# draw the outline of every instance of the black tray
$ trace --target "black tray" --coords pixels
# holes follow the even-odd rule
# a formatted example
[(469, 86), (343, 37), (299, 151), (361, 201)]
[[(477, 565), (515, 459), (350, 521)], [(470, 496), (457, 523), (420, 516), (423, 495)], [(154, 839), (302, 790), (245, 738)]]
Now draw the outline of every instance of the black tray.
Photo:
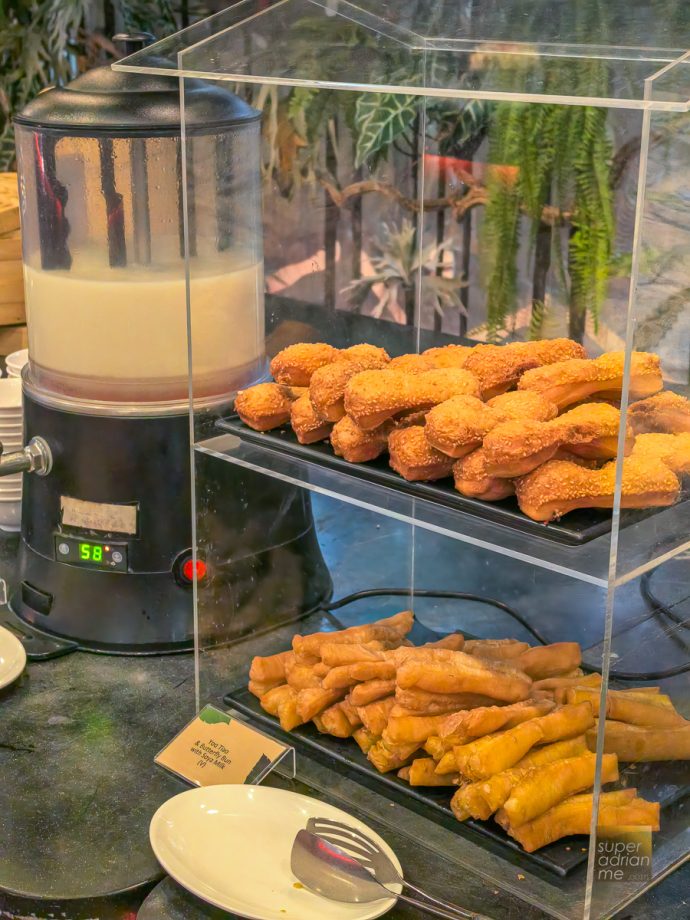
[[(567, 877), (587, 861), (589, 838), (585, 836), (572, 836), (548, 845), (533, 853), (527, 853), (493, 821), (484, 822), (471, 819), (461, 823), (454, 817), (449, 805), (452, 789), (411, 787), (393, 773), (381, 774), (370, 763), (353, 741), (320, 734), (311, 722), (288, 733), (281, 728), (277, 720), (261, 709), (258, 699), (243, 686), (225, 694), (224, 703), (255, 721), (273, 736), (339, 771), (345, 770), (353, 778), (376, 791), (382, 792), (426, 817), (434, 816), (442, 825), (465, 836), (477, 837), (518, 864), (537, 866), (559, 877)], [(643, 798), (660, 802), (663, 810), (687, 795), (690, 791), (685, 761), (654, 764), (631, 765), (621, 771), (618, 786), (635, 787)]]
[[(301, 445), (292, 431), (286, 428), (265, 432), (258, 432), (243, 424), (236, 415), (217, 421), (217, 426), (261, 447), (272, 449), (371, 483), (395, 489), (412, 497), (429, 501), (447, 508), (464, 512), (543, 539), (571, 546), (581, 546), (611, 531), (612, 517), (610, 510), (584, 509), (571, 512), (561, 521), (545, 524), (533, 521), (521, 512), (515, 499), (511, 498), (498, 502), (486, 502), (461, 496), (453, 487), (449, 480), (431, 483), (408, 482), (391, 469), (385, 457), (362, 464), (349, 463), (333, 453), (329, 443), (321, 442), (310, 445)], [(627, 510), (621, 513), (620, 527), (626, 527), (665, 509)]]

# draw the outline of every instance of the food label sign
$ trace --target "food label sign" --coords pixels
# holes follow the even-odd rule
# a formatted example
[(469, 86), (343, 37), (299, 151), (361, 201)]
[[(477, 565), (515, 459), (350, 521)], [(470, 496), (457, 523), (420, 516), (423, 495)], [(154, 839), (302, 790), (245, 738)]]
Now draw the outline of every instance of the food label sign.
[(279, 742), (229, 714), (211, 705), (206, 705), (192, 721), (186, 725), (154, 759), (155, 763), (195, 786), (206, 786), (222, 784), (257, 784), (287, 756), (291, 756), (294, 777), (294, 749)]

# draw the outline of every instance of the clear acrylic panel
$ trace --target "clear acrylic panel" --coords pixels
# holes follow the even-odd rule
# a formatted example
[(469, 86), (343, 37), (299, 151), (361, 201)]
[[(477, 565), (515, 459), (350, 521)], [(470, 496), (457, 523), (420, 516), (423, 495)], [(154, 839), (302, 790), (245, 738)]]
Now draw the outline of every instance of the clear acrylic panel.
[[(262, 117), (229, 131), (183, 132), (185, 196), (197, 550), (208, 571), (196, 587), (199, 701), (217, 701), (232, 690), (253, 719), (269, 718), (242, 686), (252, 657), (288, 650), (294, 634), (366, 623), (412, 605), (419, 621), (416, 642), (458, 630), (481, 639), (514, 639), (529, 644), (576, 643), (582, 661), (554, 672), (563, 685), (529, 690), (609, 717), (587, 727), (586, 781), (544, 772), (543, 791), (555, 814), (530, 813), (522, 831), (512, 805), (500, 818), (513, 835), (503, 839), (492, 820), (458, 828), (446, 812), (451, 790), (395, 808), (396, 828), (493, 886), (560, 918), (607, 918), (668, 873), (689, 854), (687, 817), (688, 622), (688, 507), (681, 477), (688, 467), (688, 251), (687, 188), (690, 13), (677, 5), (534, 2), (443, 4), (288, 0), (271, 4), (246, 2), (130, 58), (122, 67), (179, 73), (183, 103), (190, 100), (201, 77), (238, 96)], [(589, 441), (579, 424), (514, 473), (490, 476), (479, 492), (456, 491), (447, 459), (432, 481), (405, 480), (391, 470), (386, 453), (368, 462), (349, 463), (331, 450), (329, 420), (299, 442), (286, 425), (310, 380), (290, 379), (255, 407), (254, 429), (233, 415), (234, 391), (270, 378), (272, 358), (291, 344), (322, 343), (341, 350), (368, 342), (393, 357), (441, 346), (506, 345), (571, 338), (593, 359), (615, 351), (617, 368), (596, 381), (555, 376), (546, 390), (562, 415), (593, 399), (608, 428)], [(316, 763), (297, 738), (300, 773), (346, 802), (386, 812), (395, 789), (362, 779), (356, 746), (312, 732), (312, 744), (331, 744), (332, 770)], [(652, 843), (652, 871), (612, 878), (597, 857), (610, 851), (610, 823), (640, 826), (625, 843)], [(541, 845), (561, 818), (578, 834)], [(489, 501), (513, 477), (520, 496)], [(634, 735), (649, 756), (640, 760), (629, 748)], [(658, 747), (670, 749), (675, 759), (651, 761)], [(582, 498), (603, 507), (563, 510)], [(664, 387), (661, 402), (637, 405)], [(531, 841), (535, 852), (526, 854), (514, 841)], [(211, 297), (203, 293), (209, 277), (217, 284)], [(215, 354), (217, 376), (203, 370)]]

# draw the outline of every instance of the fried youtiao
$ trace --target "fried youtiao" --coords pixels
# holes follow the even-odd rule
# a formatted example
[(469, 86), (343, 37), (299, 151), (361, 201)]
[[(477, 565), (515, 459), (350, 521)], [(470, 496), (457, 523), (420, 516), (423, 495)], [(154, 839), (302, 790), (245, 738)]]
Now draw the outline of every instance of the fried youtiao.
[(255, 656), (252, 661), (250, 668), (249, 675), (250, 680), (260, 681), (265, 682), (284, 683), (286, 676), (286, 665), (294, 659), (294, 654), (290, 651), (285, 651), (277, 654), (265, 657), (259, 656)]
[(388, 680), (395, 678), (396, 668), (394, 662), (384, 661), (360, 661), (350, 664), (332, 668), (323, 679), (322, 685), (325, 689), (348, 688), (359, 682), (367, 681), (375, 679)]
[(362, 723), (356, 711), (347, 701), (343, 700), (326, 709), (318, 716), (314, 717), (314, 721), (319, 731), (341, 738), (351, 737), (355, 730), (360, 727)]
[(380, 699), (391, 696), (395, 693), (396, 685), (395, 679), (387, 680), (380, 680), (376, 679), (357, 684), (350, 690), (349, 699), (354, 707), (365, 706)]
[(399, 769), (407, 764), (419, 748), (419, 744), (411, 744), (396, 746), (390, 745), (381, 739), (369, 750), (367, 756), (369, 760), (376, 768), (379, 772), (384, 773)]
[(523, 652), (528, 650), (530, 647), (528, 643), (510, 639), (490, 640), (468, 640), (463, 648), (464, 651), (477, 657), (494, 660), (507, 660), (515, 658)]
[[(603, 750), (608, 753), (616, 753), (620, 762), (646, 762), (676, 760), (690, 760), (690, 727), (659, 729), (606, 720)], [(587, 732), (587, 743), (591, 750), (596, 750), (596, 729)]]
[(265, 681), (257, 681), (249, 680), (248, 685), (248, 691), (258, 698), (262, 697), (271, 690), (283, 684), (285, 682)]
[[(593, 804), (593, 794), (571, 796), (534, 820), (514, 829), (510, 825), (505, 829), (529, 853), (563, 837), (579, 834), (590, 834)], [(653, 831), (659, 829), (659, 804), (635, 798), (635, 790), (626, 790), (600, 794), (598, 821), (599, 827), (619, 827), (640, 826), (651, 827)]]
[(504, 729), (512, 728), (523, 722), (548, 714), (556, 705), (550, 700), (538, 701), (528, 700), (505, 706), (480, 707), (446, 716), (442, 722), (438, 733), (441, 739), (458, 738), (456, 746), (472, 739)]
[(596, 688), (601, 686), (601, 675), (593, 673), (585, 676), (564, 677), (562, 676), (547, 678), (534, 681), (533, 686), (533, 691), (548, 693), (557, 703), (561, 704), (567, 702), (567, 691), (574, 687), (589, 687)]
[(292, 403), (302, 395), (302, 391), (274, 383), (262, 383), (247, 389), (238, 391), (235, 401), (235, 410), (242, 421), (251, 428), (260, 431), (267, 431), (287, 424), (290, 420)]
[(376, 428), (388, 420), (410, 412), (427, 410), (453, 396), (464, 394), (479, 396), (479, 385), (475, 376), (465, 370), (443, 368), (412, 374), (390, 369), (363, 371), (352, 378), (347, 385), (345, 392), (345, 410), (361, 428), (367, 430)]
[(378, 640), (367, 643), (339, 644), (324, 643), (321, 648), (321, 660), (329, 667), (338, 667), (365, 661), (381, 661), (385, 660), (383, 655), (384, 643)]
[(436, 774), (435, 769), (435, 761), (431, 758), (416, 758), (405, 770), (407, 775), (404, 777), (409, 782), (411, 786), (454, 786), (458, 778), (458, 774), (452, 774), (444, 776)]
[(468, 744), (453, 749), (457, 770), (467, 780), (476, 781), (488, 778), (513, 766), (536, 744), (542, 740), (543, 734), (536, 718), (506, 731), (486, 736)]
[(380, 739), (366, 728), (362, 727), (354, 731), (352, 737), (358, 745), (363, 753), (367, 755), (369, 751)]
[(297, 691), (297, 712), (300, 718), (304, 722), (311, 721), (315, 716), (320, 714), (325, 709), (342, 699), (346, 694), (346, 689), (342, 688), (334, 689), (326, 689), (319, 687)]
[(450, 714), (462, 710), (468, 710), (480, 706), (493, 705), (496, 701), (487, 696), (472, 693), (440, 694), (421, 690), (414, 688), (405, 690), (396, 685), (395, 690), (396, 703), (410, 711), (415, 711), (419, 714), (432, 715)]
[[(611, 720), (656, 728), (690, 727), (690, 723), (686, 720), (672, 707), (668, 708), (654, 695), (637, 694), (609, 689), (606, 696), (606, 708), (605, 717)], [(568, 703), (590, 702), (595, 716), (600, 716), (600, 691), (580, 686), (568, 690), (567, 697)]]
[(309, 396), (305, 394), (291, 404), (290, 411), (290, 424), (300, 444), (310, 444), (325, 440), (330, 436), (332, 427), (331, 423), (320, 418), (315, 412)]
[(429, 692), (446, 693), (476, 693), (506, 702), (516, 702), (529, 697), (531, 681), (524, 673), (507, 667), (499, 662), (487, 664), (461, 651), (452, 653), (447, 661), (421, 661), (414, 659), (409, 660), (398, 669), (397, 684), (402, 689), (417, 688)]
[[(595, 777), (596, 754), (587, 752), (578, 756), (558, 761), (535, 769), (515, 785), (498, 816), (498, 821), (505, 817), (507, 823), (513, 827), (517, 827), (535, 818), (573, 794), (586, 791), (593, 786)], [(619, 780), (618, 763), (616, 754), (605, 754), (602, 761), (601, 783), (605, 784)]]
[(294, 635), (292, 642), (293, 649), (300, 657), (306, 655), (314, 655), (320, 658), (322, 645), (337, 643), (342, 644), (365, 643), (376, 640), (387, 642), (403, 638), (412, 628), (415, 619), (412, 611), (404, 611), (391, 617), (369, 624), (352, 627), (341, 631), (316, 633), (305, 636)]
[(587, 749), (584, 736), (579, 737), (533, 749), (513, 767), (492, 776), (487, 779), (462, 786), (454, 796), (451, 804), (454, 814), (458, 820), (464, 820), (469, 817), (486, 820), (504, 804), (516, 784), (535, 769), (548, 764), (585, 753)]
[[(536, 392), (562, 409), (596, 395), (605, 398), (620, 398), (623, 386), (624, 366), (624, 351), (606, 353), (595, 359), (572, 359), (527, 371), (519, 380), (518, 389)], [(633, 352), (631, 356), (630, 379), (630, 397), (634, 400), (650, 397), (663, 388), (659, 357), (652, 353)]]
[(270, 714), (278, 717), (282, 728), (286, 731), (290, 731), (309, 719), (304, 719), (299, 715), (297, 707), (298, 693), (286, 684), (271, 691), (260, 699), (261, 706)]
[(339, 350), (325, 343), (297, 343), (281, 350), (272, 360), (270, 366), (270, 372), (276, 383), (300, 387), (308, 387), (313, 374), (318, 368), (336, 361), (340, 354)]
[(421, 745), (431, 736), (438, 734), (439, 727), (447, 716), (443, 715), (417, 716), (397, 715), (395, 708), (391, 713), (385, 730), (382, 737), (386, 741), (394, 745), (406, 744), (415, 742)]
[(287, 683), (295, 690), (301, 690), (321, 687), (324, 674), (324, 670), (320, 663), (313, 665), (306, 665), (302, 664), (298, 661), (294, 661), (287, 667)]
[(563, 740), (581, 735), (594, 725), (594, 718), (591, 706), (588, 701), (576, 704), (567, 704), (542, 717), (535, 720), (543, 733), (543, 739), (540, 744)]
[(577, 642), (562, 642), (544, 646), (531, 647), (512, 660), (511, 664), (523, 671), (534, 680), (538, 680), (559, 675), (578, 667), (581, 663), (581, 648)]
[(365, 728), (380, 739), (388, 722), (390, 714), (396, 703), (393, 696), (387, 698), (381, 699), (362, 707), (357, 707), (357, 713)]

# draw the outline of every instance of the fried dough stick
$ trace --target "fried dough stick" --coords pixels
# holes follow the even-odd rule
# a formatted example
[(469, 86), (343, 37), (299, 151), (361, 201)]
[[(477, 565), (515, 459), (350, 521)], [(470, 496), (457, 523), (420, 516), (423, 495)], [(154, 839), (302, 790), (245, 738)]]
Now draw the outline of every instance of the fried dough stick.
[(365, 728), (359, 728), (351, 735), (362, 751), (366, 756), (370, 749), (378, 742), (379, 738)]
[[(666, 728), (690, 728), (690, 723), (679, 714), (672, 706), (668, 708), (652, 694), (638, 694), (626, 691), (617, 691), (608, 689), (606, 697), (605, 718), (611, 720), (659, 729)], [(583, 687), (575, 687), (567, 690), (567, 699), (569, 703), (578, 703), (586, 700), (590, 702), (595, 716), (600, 716), (600, 691)]]
[(453, 460), (432, 446), (426, 438), (424, 426), (417, 425), (394, 430), (389, 434), (388, 445), (390, 466), (401, 476), (408, 481), (433, 481), (448, 477), (452, 474)]
[(567, 704), (542, 717), (535, 720), (543, 732), (543, 740), (539, 743), (548, 743), (578, 736), (590, 729), (595, 724), (591, 706), (588, 701), (574, 704)]
[(375, 679), (382, 680), (395, 679), (396, 669), (394, 662), (384, 661), (360, 661), (350, 664), (332, 668), (325, 676), (322, 681), (322, 685), (325, 689), (350, 688), (356, 683)]
[(412, 659), (404, 663), (397, 671), (397, 685), (402, 689), (416, 688), (430, 692), (445, 693), (476, 693), (507, 702), (516, 702), (529, 697), (531, 681), (526, 675), (499, 662), (488, 664), (462, 652), (450, 652), (446, 661), (424, 661)]
[(291, 407), (294, 401), (302, 397), (303, 391), (299, 389), (272, 383), (261, 383), (247, 389), (238, 391), (235, 401), (235, 410), (243, 423), (254, 429), (260, 431), (267, 431), (285, 425), (290, 421), (291, 413)]
[(581, 648), (577, 642), (562, 642), (544, 646), (537, 646), (529, 648), (510, 661), (511, 665), (523, 671), (534, 680), (538, 680), (563, 674), (579, 667), (581, 663)]
[[(290, 651), (285, 651), (271, 656), (255, 656), (252, 661), (249, 672), (250, 682), (275, 686), (286, 682), (286, 666), (294, 660), (294, 653)], [(265, 692), (272, 687), (267, 686)]]
[(628, 419), (636, 435), (651, 432), (660, 432), (675, 434), (690, 432), (690, 401), (685, 397), (670, 391), (663, 391), (653, 396), (631, 404), (628, 410)]
[(361, 463), (374, 460), (387, 450), (388, 437), (393, 427), (393, 422), (387, 422), (376, 428), (366, 431), (358, 426), (353, 419), (346, 415), (335, 424), (331, 433), (331, 444), (336, 455), (341, 456), (349, 463)]
[(388, 420), (407, 413), (429, 409), (453, 396), (462, 394), (479, 395), (479, 385), (476, 378), (469, 372), (461, 369), (444, 368), (427, 371), (417, 374), (410, 374), (390, 369), (363, 371), (352, 378), (347, 385), (345, 392), (345, 410), (361, 428), (368, 430), (376, 428)]
[(561, 704), (567, 701), (567, 691), (574, 687), (587, 687), (600, 688), (602, 680), (601, 675), (594, 673), (584, 676), (566, 677), (560, 676), (541, 679), (534, 681), (533, 686), (533, 691), (540, 693), (548, 693), (557, 703)]
[(407, 764), (420, 747), (418, 744), (411, 744), (396, 746), (389, 745), (381, 738), (368, 752), (367, 757), (380, 773), (384, 773), (399, 769)]
[(496, 706), (480, 707), (446, 716), (439, 726), (438, 736), (429, 736), (425, 744), (425, 750), (438, 760), (455, 747), (468, 743), (473, 739), (494, 733), (500, 730), (513, 728), (522, 723), (549, 713), (556, 704), (549, 700), (536, 701), (528, 700), (503, 707)]
[[(605, 725), (604, 752), (615, 753), (621, 762), (646, 762), (676, 760), (690, 760), (690, 727), (657, 729), (608, 720)], [(591, 750), (596, 750), (596, 728), (587, 732), (587, 743)]]
[(301, 717), (297, 709), (298, 692), (287, 685), (283, 685), (270, 691), (260, 700), (260, 704), (269, 714), (278, 717), (282, 728), (288, 732), (308, 720)]
[(395, 705), (395, 701), (392, 696), (387, 698), (381, 699), (362, 707), (357, 707), (357, 713), (364, 726), (370, 733), (378, 738), (382, 736), (388, 722), (390, 714)]
[[(534, 820), (514, 829), (510, 825), (505, 829), (529, 853), (563, 837), (579, 834), (589, 834), (593, 807), (593, 794), (571, 796)], [(637, 790), (628, 789), (600, 794), (598, 821), (600, 827), (646, 826), (659, 830), (659, 804), (635, 797)]]
[[(537, 718), (520, 724), (514, 728), (506, 731), (486, 736), (468, 744), (452, 748), (457, 771), (467, 780), (474, 781), (486, 779), (515, 765), (536, 744), (542, 740), (543, 734)], [(436, 768), (439, 773), (448, 772), (444, 765), (444, 757)]]
[[(624, 362), (624, 352), (608, 352), (595, 359), (572, 359), (527, 371), (519, 380), (518, 389), (535, 391), (561, 409), (594, 396), (620, 398), (623, 386)], [(655, 395), (663, 386), (659, 358), (654, 354), (634, 351), (631, 356), (630, 377), (630, 398), (636, 400)]]
[[(535, 769), (517, 783), (497, 816), (498, 823), (505, 823), (514, 828), (534, 819), (573, 794), (586, 791), (593, 786), (595, 778), (596, 754), (586, 752), (578, 756), (561, 760)], [(615, 754), (605, 754), (602, 761), (601, 784), (617, 781), (619, 777), (617, 758)]]
[(454, 786), (459, 778), (458, 774), (452, 774), (441, 776), (435, 773), (435, 761), (431, 758), (416, 758), (409, 766), (400, 770), (398, 774), (399, 777), (406, 780), (412, 786), (428, 786), (432, 787), (447, 786)]
[(477, 657), (494, 660), (506, 660), (515, 658), (523, 652), (527, 651), (530, 647), (528, 643), (511, 639), (468, 640), (463, 647), (464, 651)]
[(387, 680), (374, 679), (357, 684), (350, 691), (349, 698), (350, 702), (356, 707), (365, 706), (380, 699), (391, 696), (395, 693), (396, 685), (395, 679)]
[(349, 704), (346, 699), (326, 709), (319, 715), (315, 716), (313, 721), (320, 732), (329, 734), (339, 738), (349, 738), (362, 724), (361, 719), (355, 709)]
[(403, 639), (412, 628), (414, 621), (413, 611), (404, 611), (391, 617), (365, 625), (351, 627), (340, 631), (316, 633), (305, 636), (294, 635), (292, 642), (293, 649), (297, 655), (301, 657), (310, 655), (320, 657), (322, 645), (338, 643), (346, 644), (363, 643), (377, 640), (389, 642), (399, 639)]
[(415, 711), (419, 714), (432, 715), (445, 715), (463, 710), (471, 710), (476, 707), (495, 706), (495, 699), (481, 694), (467, 693), (443, 694), (424, 691), (414, 688), (405, 690), (396, 685), (395, 690), (396, 703), (409, 711)]
[[(587, 469), (571, 461), (552, 460), (526, 476), (516, 480), (515, 488), (521, 510), (533, 520), (547, 522), (556, 519), (577, 508), (613, 508), (616, 474), (616, 461), (612, 462), (597, 470)], [(680, 493), (680, 484), (676, 475), (662, 461), (641, 459), (631, 456), (623, 460), (621, 508), (661, 507), (675, 504)]]
[(443, 715), (404, 715), (400, 713), (400, 707), (396, 706), (391, 712), (387, 725), (382, 735), (383, 739), (393, 745), (398, 745), (416, 742), (421, 745), (432, 735), (437, 735), (442, 724), (447, 717)]
[(580, 737), (554, 743), (533, 749), (513, 767), (492, 776), (487, 779), (462, 786), (455, 794), (451, 802), (451, 807), (457, 820), (464, 820), (469, 817), (482, 820), (486, 820), (504, 804), (516, 784), (536, 768), (568, 758), (577, 756), (587, 751), (584, 735)]
[(296, 704), (297, 708), (297, 713), (303, 722), (311, 721), (314, 717), (320, 714), (325, 709), (340, 701), (346, 694), (346, 688), (330, 689), (325, 689), (321, 687), (315, 687), (298, 691)]
[(303, 395), (292, 403), (290, 409), (290, 420), (291, 426), (300, 444), (310, 444), (325, 440), (331, 433), (332, 426), (330, 422), (325, 421), (316, 414), (308, 395)]
[(385, 661), (383, 651), (387, 645), (383, 641), (375, 640), (365, 643), (342, 644), (325, 642), (321, 647), (321, 661), (329, 667), (338, 667), (364, 661)]
[[(607, 403), (586, 403), (570, 410), (557, 418), (544, 422), (525, 419), (504, 422), (493, 428), (485, 437), (483, 443), (484, 466), (486, 474), (491, 477), (514, 478), (525, 475), (552, 458), (561, 450), (590, 459), (609, 460), (617, 455), (620, 411)], [(627, 451), (632, 447), (632, 439), (628, 434)]]
[(557, 413), (556, 407), (542, 399), (539, 395), (528, 392), (514, 392), (496, 397), (487, 404), (473, 396), (456, 396), (431, 409), (426, 418), (425, 435), (430, 445), (445, 454), (454, 458), (460, 458), (480, 447), (485, 436), (496, 426), (513, 419), (531, 419), (539, 421), (546, 421), (555, 417)]

